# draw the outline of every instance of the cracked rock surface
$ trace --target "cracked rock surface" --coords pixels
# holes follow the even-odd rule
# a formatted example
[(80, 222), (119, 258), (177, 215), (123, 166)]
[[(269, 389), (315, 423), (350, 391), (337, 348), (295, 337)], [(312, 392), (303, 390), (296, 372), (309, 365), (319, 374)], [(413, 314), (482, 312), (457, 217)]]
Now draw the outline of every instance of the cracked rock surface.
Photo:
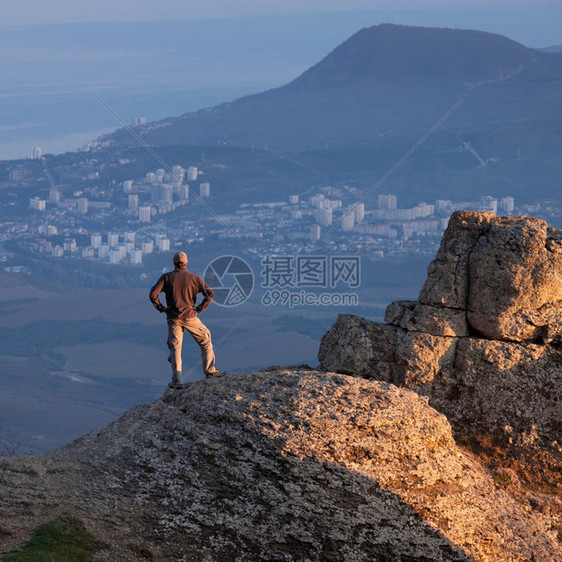
[(416, 393), (382, 382), (312, 370), (273, 368), (267, 371), (188, 383), (153, 403), (132, 408), (117, 421), (47, 455), (1, 459), (0, 510), (2, 552), (23, 542), (40, 523), (68, 510), (83, 520), (89, 530), (108, 545), (98, 555), (99, 560), (134, 560), (140, 545), (149, 550), (156, 560), (351, 560), (368, 561), (555, 560), (561, 556), (551, 516), (538, 513), (497, 486), (490, 472), (456, 445), (448, 421)]
[(440, 308), (465, 311), (468, 326), (472, 333), (486, 338), (511, 341), (560, 341), (562, 334), (562, 231), (550, 227), (542, 220), (526, 217), (497, 217), (493, 214), (461, 211), (452, 215), (435, 259), (429, 267), (427, 279), (419, 295), (419, 303), (436, 308), (435, 315)]
[(431, 405), (447, 416), (457, 433), (466, 435), (490, 433), (505, 443), (520, 446), (531, 456), (535, 453), (548, 455), (550, 464), (560, 467), (562, 414), (562, 232), (537, 219), (517, 217), (496, 217), (491, 213), (457, 212), (452, 215), (435, 259), (428, 268), (428, 276), (417, 301), (397, 301), (387, 307), (384, 325), (351, 315), (342, 315), (322, 339), (318, 356), (322, 368), (389, 382), (411, 389), (429, 398)]

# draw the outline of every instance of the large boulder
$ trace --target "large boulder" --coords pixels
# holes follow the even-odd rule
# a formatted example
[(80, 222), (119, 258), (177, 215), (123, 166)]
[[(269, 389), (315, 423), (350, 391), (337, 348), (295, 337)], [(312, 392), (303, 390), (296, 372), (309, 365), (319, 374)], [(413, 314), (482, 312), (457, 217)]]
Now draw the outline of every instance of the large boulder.
[(555, 560), (559, 547), (550, 517), (520, 502), (494, 480), (494, 475), (456, 445), (447, 419), (414, 392), (380, 382), (330, 373), (279, 368), (261, 372), (200, 381), (167, 393), (162, 400), (130, 409), (120, 420), (92, 432), (64, 448), (44, 456), (0, 460), (0, 529), (5, 549), (21, 544), (37, 524), (66, 510), (79, 517), (106, 546), (95, 560), (163, 560), (301, 561), (349, 560), (371, 562), (392, 560), (457, 562), (477, 559), (498, 561)]
[(387, 307), (384, 325), (351, 315), (342, 315), (322, 339), (318, 355), (321, 367), (333, 371), (355, 374), (404, 386), (428, 397), (432, 406), (447, 415), (458, 433), (467, 435), (491, 433), (506, 442), (541, 447), (556, 455), (561, 452), (562, 332), (562, 231), (548, 227), (545, 222), (533, 218), (497, 217), (488, 213), (456, 212), (452, 216), (435, 259), (429, 266), (427, 279), (417, 301), (396, 301)]
[(467, 320), (472, 329), (487, 338), (517, 341), (535, 341), (560, 339), (562, 335), (562, 231), (550, 228), (544, 221), (528, 218), (507, 217), (491, 219), (488, 230), (482, 233), (472, 251), (469, 260)]
[(551, 228), (542, 220), (519, 217), (496, 217), (490, 213), (456, 212), (452, 216), (436, 257), (429, 267), (427, 279), (419, 295), (419, 302), (423, 305), (447, 308), (466, 312), (467, 325), (473, 332), (487, 338), (517, 341), (553, 340), (562, 337), (562, 231)]

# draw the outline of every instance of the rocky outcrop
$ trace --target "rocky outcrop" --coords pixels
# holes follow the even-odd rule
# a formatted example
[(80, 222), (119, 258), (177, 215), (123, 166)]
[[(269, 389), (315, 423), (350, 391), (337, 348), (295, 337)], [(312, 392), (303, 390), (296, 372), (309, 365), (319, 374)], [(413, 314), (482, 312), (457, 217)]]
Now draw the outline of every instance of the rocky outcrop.
[(419, 295), (419, 303), (430, 307), (437, 313), (452, 314), (459, 311), (466, 313), (466, 326), (459, 325), (460, 333), (454, 335), (466, 335), (466, 330), (485, 338), (513, 341), (559, 341), (562, 336), (562, 231), (551, 228), (542, 220), (518, 217), (496, 217), (490, 213), (456, 212), (452, 217), (436, 257), (429, 268), (428, 277)]
[(130, 409), (121, 419), (45, 456), (0, 459), (0, 536), (3, 551), (20, 544), (39, 523), (67, 510), (84, 521), (89, 530), (108, 545), (98, 556), (100, 560), (135, 560), (139, 551), (158, 560), (352, 560), (356, 561), (555, 560), (560, 554), (552, 517), (532, 510), (529, 504), (508, 494), (489, 471), (456, 445), (448, 421), (416, 393), (384, 383), (334, 373), (281, 369), (201, 381), (168, 392), (158, 401)]
[(428, 276), (417, 301), (399, 301), (388, 306), (385, 317), (387, 324), (381, 324), (350, 315), (341, 315), (330, 331), (323, 337), (319, 351), (321, 366), (326, 369), (394, 383), (429, 397), (430, 404), (448, 417), (457, 432), (466, 436), (490, 433), (506, 444), (537, 447), (558, 458), (561, 450), (562, 326), (562, 231), (551, 228), (543, 221), (531, 218), (499, 217), (487, 213), (457, 212), (451, 218), (436, 257), (429, 267)]

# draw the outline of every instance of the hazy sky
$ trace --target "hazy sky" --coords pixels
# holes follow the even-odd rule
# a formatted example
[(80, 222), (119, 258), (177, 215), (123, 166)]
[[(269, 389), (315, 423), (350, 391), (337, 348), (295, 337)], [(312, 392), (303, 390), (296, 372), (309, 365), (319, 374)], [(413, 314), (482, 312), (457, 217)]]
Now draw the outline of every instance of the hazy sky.
[(44, 23), (171, 20), (201, 18), (245, 17), (251, 15), (294, 14), (336, 12), (376, 12), (379, 17), (384, 19), (387, 14), (390, 23), (402, 23), (412, 25), (429, 25), (479, 29), (504, 34), (529, 46), (538, 47), (562, 43), (562, 0), (322, 0), (54, 0), (0, 0), (0, 25), (19, 25)]

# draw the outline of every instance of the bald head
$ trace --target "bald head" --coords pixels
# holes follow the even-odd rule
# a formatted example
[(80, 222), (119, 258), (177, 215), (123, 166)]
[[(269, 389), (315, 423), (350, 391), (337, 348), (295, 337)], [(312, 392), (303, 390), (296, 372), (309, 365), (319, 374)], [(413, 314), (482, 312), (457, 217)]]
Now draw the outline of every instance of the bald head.
[(181, 251), (176, 253), (173, 257), (173, 262), (175, 266), (183, 266), (187, 265), (188, 261), (187, 255), (183, 252), (182, 253)]

